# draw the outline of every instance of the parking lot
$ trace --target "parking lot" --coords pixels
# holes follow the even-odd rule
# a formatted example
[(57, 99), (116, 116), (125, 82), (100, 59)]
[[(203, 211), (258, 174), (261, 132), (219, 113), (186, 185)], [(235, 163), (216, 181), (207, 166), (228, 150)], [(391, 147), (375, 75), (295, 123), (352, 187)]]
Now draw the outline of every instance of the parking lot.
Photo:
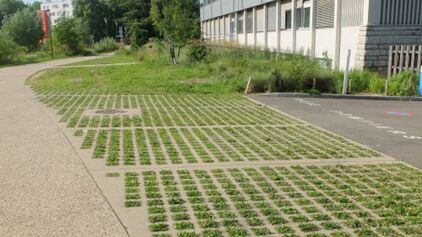
[(304, 120), (317, 125), (375, 149), (388, 155), (408, 163), (417, 167), (422, 168), (422, 158), (420, 153), (422, 152), (422, 102), (383, 101), (373, 100), (339, 99), (302, 98), (286, 97), (280, 97), (272, 95), (252, 95), (251, 98), (279, 110), (298, 117)]

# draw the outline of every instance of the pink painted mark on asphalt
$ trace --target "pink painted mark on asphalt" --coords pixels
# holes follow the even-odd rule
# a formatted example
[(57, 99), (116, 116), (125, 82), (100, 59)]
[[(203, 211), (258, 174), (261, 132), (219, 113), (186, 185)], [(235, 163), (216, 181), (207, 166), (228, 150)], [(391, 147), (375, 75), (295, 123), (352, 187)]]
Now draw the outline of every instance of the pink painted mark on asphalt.
[(386, 115), (391, 116), (406, 117), (410, 117), (409, 118), (414, 116), (414, 113), (410, 112), (402, 112), (392, 111), (388, 111), (383, 113)]

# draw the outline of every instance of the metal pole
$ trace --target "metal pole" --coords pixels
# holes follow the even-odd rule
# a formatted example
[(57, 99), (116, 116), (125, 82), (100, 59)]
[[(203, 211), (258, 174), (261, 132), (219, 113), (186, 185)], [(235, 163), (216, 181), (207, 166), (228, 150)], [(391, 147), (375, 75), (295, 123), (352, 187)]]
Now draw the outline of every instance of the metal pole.
[(347, 94), (347, 90), (349, 77), (349, 69), (350, 61), (351, 51), (349, 48), (348, 53), (346, 67), (344, 74), (343, 85), (343, 87), (342, 94), (345, 95)]
[(54, 53), (53, 40), (51, 26), (51, 17), (50, 12), (51, 11), (47, 10), (48, 20), (48, 32), (50, 41), (50, 45), (51, 55), (52, 59), (54, 59)]
[(108, 36), (108, 26), (107, 22), (108, 22), (107, 18), (104, 18), (106, 33), (106, 46), (107, 52), (109, 47)]

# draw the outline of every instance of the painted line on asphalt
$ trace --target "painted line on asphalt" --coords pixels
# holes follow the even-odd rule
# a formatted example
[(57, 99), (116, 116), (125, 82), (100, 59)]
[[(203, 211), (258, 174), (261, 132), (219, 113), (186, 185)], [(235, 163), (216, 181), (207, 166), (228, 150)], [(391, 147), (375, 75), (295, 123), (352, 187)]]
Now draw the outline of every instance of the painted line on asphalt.
[(322, 105), (315, 103), (314, 103), (310, 101), (300, 98), (297, 98), (293, 100), (295, 100), (295, 101), (308, 105), (308, 106), (319, 107)]
[(345, 113), (341, 111), (334, 110), (330, 110), (330, 112), (349, 119), (360, 122), (365, 123), (370, 126), (372, 126), (378, 129), (385, 130), (389, 133), (395, 135), (399, 135), (406, 139), (411, 140), (422, 140), (422, 137), (408, 134), (407, 132), (399, 130), (397, 130), (389, 126), (386, 126), (382, 124), (371, 121), (361, 117), (355, 116), (354, 115), (349, 113)]

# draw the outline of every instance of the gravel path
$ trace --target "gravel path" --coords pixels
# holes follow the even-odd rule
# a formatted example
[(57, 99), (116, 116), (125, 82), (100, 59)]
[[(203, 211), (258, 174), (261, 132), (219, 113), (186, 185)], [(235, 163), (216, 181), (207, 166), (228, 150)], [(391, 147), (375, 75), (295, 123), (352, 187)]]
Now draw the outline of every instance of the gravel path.
[(0, 69), (0, 198), (0, 236), (127, 236), (126, 231), (85, 167), (77, 153), (54, 121), (52, 121), (36, 101), (28, 95), (29, 91), (24, 84), (25, 80), (31, 75), (41, 70), (84, 60), (88, 58), (72, 58), (61, 60)]

